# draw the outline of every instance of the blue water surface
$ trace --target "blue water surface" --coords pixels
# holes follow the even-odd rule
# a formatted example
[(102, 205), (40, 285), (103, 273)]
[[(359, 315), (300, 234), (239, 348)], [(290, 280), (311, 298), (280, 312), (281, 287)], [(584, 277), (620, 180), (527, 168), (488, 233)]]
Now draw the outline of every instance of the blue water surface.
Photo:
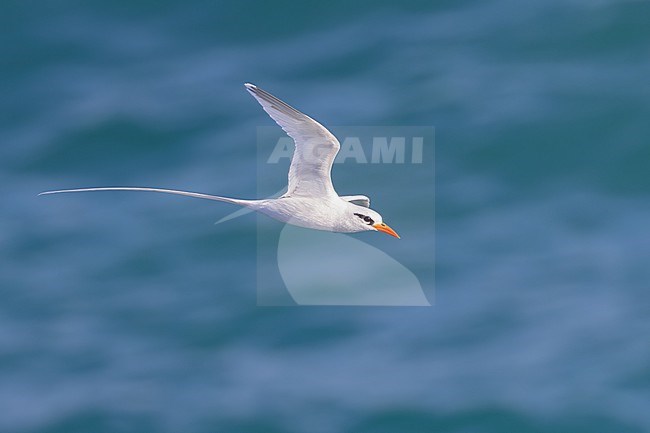
[[(377, 2), (76, 1), (42, 2), (8, 0), (1, 3), (0, 206), (0, 432), (650, 432), (650, 265), (650, 142), (650, 35), (648, 2), (616, 0)], [(328, 126), (435, 126), (435, 235), (417, 209), (432, 179), (415, 171), (412, 179), (390, 175), (391, 165), (367, 168), (347, 164), (335, 168), (335, 184), (347, 193), (366, 193), (394, 228), (413, 234), (398, 241), (372, 232), (354, 236), (418, 268), (434, 264), (422, 251), (435, 246), (435, 268), (422, 282), (433, 307), (257, 307), (257, 268), (272, 264), (257, 262), (256, 217), (250, 214), (216, 226), (212, 223), (235, 209), (227, 204), (154, 194), (106, 193), (36, 197), (47, 189), (108, 185), (148, 185), (243, 197), (258, 197), (256, 177), (256, 129), (273, 123), (241, 86), (247, 80), (272, 91)], [(282, 226), (269, 221), (261, 227), (279, 232)], [(336, 258), (319, 256), (324, 268)]]

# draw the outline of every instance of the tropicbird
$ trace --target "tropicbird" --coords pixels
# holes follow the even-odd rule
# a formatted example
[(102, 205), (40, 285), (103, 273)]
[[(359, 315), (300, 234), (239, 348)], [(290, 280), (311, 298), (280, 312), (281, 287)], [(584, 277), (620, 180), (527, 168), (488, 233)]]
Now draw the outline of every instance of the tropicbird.
[(318, 122), (253, 84), (246, 83), (245, 87), (274, 121), (295, 141), (295, 147), (288, 175), (288, 188), (286, 193), (279, 198), (259, 199), (239, 199), (178, 190), (144, 187), (102, 187), (67, 189), (41, 192), (40, 195), (75, 192), (110, 191), (143, 191), (173, 194), (236, 204), (267, 215), (282, 222), (306, 228), (334, 232), (349, 233), (367, 231), (380, 231), (399, 238), (398, 234), (384, 222), (380, 214), (369, 208), (370, 200), (366, 195), (339, 196), (334, 189), (331, 178), (331, 167), (341, 146), (337, 138)]

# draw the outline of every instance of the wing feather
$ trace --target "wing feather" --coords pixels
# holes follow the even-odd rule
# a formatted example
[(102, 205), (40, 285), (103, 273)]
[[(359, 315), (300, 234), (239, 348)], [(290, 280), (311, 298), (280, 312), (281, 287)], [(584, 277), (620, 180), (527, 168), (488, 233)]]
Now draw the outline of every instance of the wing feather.
[(354, 195), (352, 196), (341, 196), (341, 198), (356, 205), (361, 206), (368, 208), (370, 207), (370, 198), (364, 195)]
[(340, 148), (337, 138), (318, 122), (285, 103), (276, 97), (254, 85), (246, 83), (245, 87), (269, 115), (295, 142), (295, 148), (288, 176), (288, 188), (286, 196), (306, 196), (317, 197), (337, 195), (331, 180), (331, 170), (333, 162)]

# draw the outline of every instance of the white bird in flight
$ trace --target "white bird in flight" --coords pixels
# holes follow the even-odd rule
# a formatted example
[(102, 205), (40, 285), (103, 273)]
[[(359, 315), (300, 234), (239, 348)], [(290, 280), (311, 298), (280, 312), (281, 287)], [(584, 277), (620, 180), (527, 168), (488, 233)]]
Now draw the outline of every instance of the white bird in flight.
[(185, 191), (144, 187), (102, 187), (69, 189), (41, 192), (40, 195), (74, 192), (109, 191), (143, 191), (173, 194), (224, 202), (235, 204), (260, 212), (282, 222), (306, 228), (326, 231), (347, 233), (367, 231), (381, 231), (399, 239), (398, 234), (385, 223), (379, 213), (369, 208), (370, 199), (365, 195), (340, 196), (336, 193), (331, 180), (331, 167), (341, 146), (337, 138), (318, 122), (253, 84), (246, 83), (245, 87), (271, 117), (296, 143), (288, 175), (288, 191), (279, 198), (253, 200), (232, 198)]

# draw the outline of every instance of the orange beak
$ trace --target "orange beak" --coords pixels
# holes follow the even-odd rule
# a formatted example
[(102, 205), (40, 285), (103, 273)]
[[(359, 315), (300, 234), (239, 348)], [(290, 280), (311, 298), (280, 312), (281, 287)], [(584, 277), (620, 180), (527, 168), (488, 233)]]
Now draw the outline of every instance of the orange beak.
[(377, 223), (379, 224), (374, 224), (373, 227), (377, 230), (386, 233), (399, 239), (400, 239), (400, 237), (394, 230), (384, 223)]

